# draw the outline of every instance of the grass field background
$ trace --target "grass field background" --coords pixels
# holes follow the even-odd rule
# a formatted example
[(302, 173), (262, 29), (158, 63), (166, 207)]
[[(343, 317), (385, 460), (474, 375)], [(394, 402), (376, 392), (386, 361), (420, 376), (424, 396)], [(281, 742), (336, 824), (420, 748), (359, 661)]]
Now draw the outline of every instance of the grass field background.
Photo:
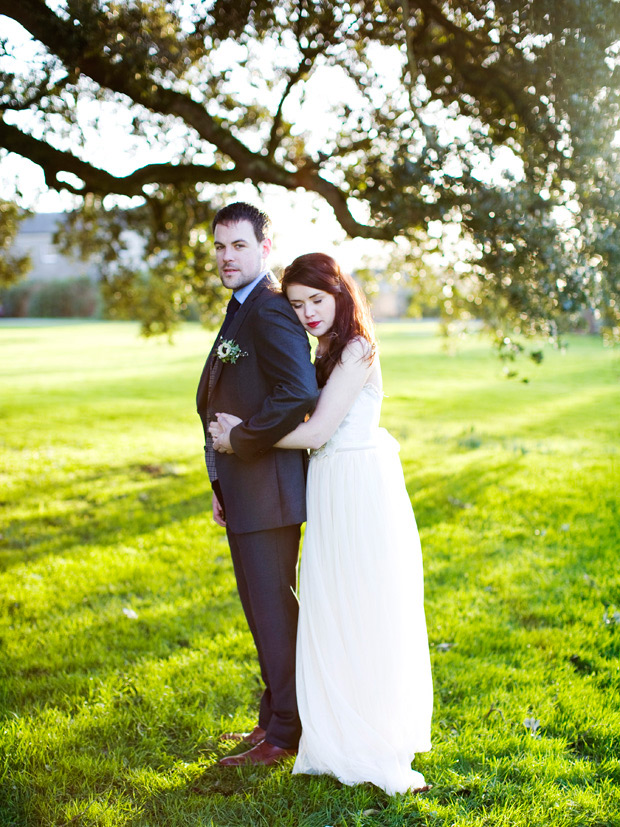
[(620, 645), (619, 486), (620, 357), (592, 337), (570, 337), (566, 353), (547, 348), (541, 366), (522, 358), (516, 380), (507, 380), (487, 340), (473, 336), (443, 342), (432, 323), (386, 324), (378, 327), (386, 395), (382, 422), (399, 440), (407, 484), (422, 536), (426, 578), (426, 606), (435, 682), (432, 752), (417, 756), (414, 764), (434, 787), (427, 795), (389, 797), (369, 784), (347, 789), (331, 778), (290, 776), (291, 761), (277, 768), (221, 769), (216, 760), (228, 751), (217, 737), (222, 731), (253, 726), (260, 685), (253, 647), (237, 598), (225, 536), (213, 523), (194, 394), (211, 335), (195, 325), (185, 326), (174, 343), (141, 339), (133, 324), (85, 323), (80, 324), (0, 325), (0, 826), (69, 825), (334, 827), (415, 825), (620, 826)]

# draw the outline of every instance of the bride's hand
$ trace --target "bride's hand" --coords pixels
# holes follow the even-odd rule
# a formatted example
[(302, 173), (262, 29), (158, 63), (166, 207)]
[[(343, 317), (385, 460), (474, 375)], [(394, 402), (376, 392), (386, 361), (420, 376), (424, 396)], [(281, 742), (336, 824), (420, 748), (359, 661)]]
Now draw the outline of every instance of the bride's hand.
[(214, 441), (224, 432), (224, 426), (218, 421), (213, 421), (208, 425), (208, 430)]
[(217, 423), (211, 423), (209, 430), (214, 440), (213, 446), (215, 450), (221, 453), (234, 453), (230, 441), (230, 430), (242, 421), (240, 418), (231, 414), (221, 413), (216, 413)]
[(222, 426), (223, 430), (230, 430), (234, 427), (239, 424), (244, 420), (234, 415), (227, 413), (216, 413), (218, 425)]
[(240, 418), (234, 415), (225, 413), (216, 413), (217, 420), (213, 420), (209, 425), (208, 430), (214, 440), (233, 427), (243, 421)]

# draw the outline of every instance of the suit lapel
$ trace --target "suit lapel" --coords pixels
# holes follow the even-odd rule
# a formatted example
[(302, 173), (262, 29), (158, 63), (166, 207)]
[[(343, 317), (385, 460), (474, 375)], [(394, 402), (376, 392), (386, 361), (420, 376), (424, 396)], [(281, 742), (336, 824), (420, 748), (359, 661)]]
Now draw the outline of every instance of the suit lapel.
[[(226, 339), (234, 339), (257, 298), (262, 292), (276, 282), (271, 273), (268, 273), (256, 286), (245, 300), (235, 315), (226, 332)], [(199, 401), (205, 392), (210, 394), (218, 381), (224, 364), (215, 354), (220, 341), (220, 333), (218, 333), (208, 358), (200, 380), (197, 397)]]

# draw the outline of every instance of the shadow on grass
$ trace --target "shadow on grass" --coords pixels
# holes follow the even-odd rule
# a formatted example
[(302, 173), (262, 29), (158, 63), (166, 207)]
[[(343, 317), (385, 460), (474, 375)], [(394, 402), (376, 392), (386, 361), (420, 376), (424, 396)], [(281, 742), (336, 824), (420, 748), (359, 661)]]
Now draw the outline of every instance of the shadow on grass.
[[(134, 670), (144, 670), (156, 665), (173, 670), (175, 661), (184, 662), (197, 656), (213, 658), (212, 653), (220, 645), (219, 661), (254, 660), (249, 636), (231, 575), (226, 585), (230, 588), (211, 600), (204, 589), (197, 588), (196, 598), (184, 610), (180, 608), (187, 589), (186, 583), (165, 593), (165, 608), (158, 607), (158, 596), (153, 594), (151, 607), (140, 608), (139, 620), (129, 622), (122, 612), (123, 599), (113, 595), (113, 607), (103, 598), (96, 600), (89, 596), (90, 608), (79, 605), (63, 613), (67, 628), (59, 634), (52, 632), (57, 616), (35, 620), (34, 625), (39, 634), (36, 645), (22, 652), (4, 653), (2, 669), (4, 680), (2, 706), (13, 711), (26, 711), (32, 704), (36, 707), (50, 703), (65, 707), (69, 697), (82, 699), (91, 693), (94, 681), (98, 684), (106, 681), (108, 676)], [(13, 613), (16, 621), (25, 627), (31, 626), (31, 618), (18, 610)]]
[(404, 468), (407, 488), (413, 502), (417, 520), (420, 528), (429, 529), (440, 523), (448, 524), (462, 521), (463, 515), (476, 507), (478, 501), (484, 498), (489, 489), (500, 487), (521, 468), (520, 457), (514, 455), (507, 459), (485, 457), (478, 460), (477, 456), (469, 465), (458, 472), (451, 470), (445, 473), (427, 471), (419, 467), (412, 472), (411, 466), (416, 464), (407, 462)]
[(6, 523), (0, 541), (0, 571), (49, 555), (72, 553), (74, 547), (113, 544), (121, 538), (124, 546), (133, 539), (162, 527), (210, 512), (212, 494), (204, 471), (180, 475), (166, 472), (166, 466), (174, 468), (174, 462), (157, 466), (143, 466), (132, 464), (126, 466), (104, 467), (95, 471), (88, 469), (72, 472), (69, 479), (50, 486), (49, 490), (35, 491), (28, 487), (13, 492), (12, 500), (19, 502), (22, 510), (29, 510), (32, 516), (12, 520)]
[(326, 824), (348, 824), (352, 813), (366, 811), (365, 825), (380, 823), (368, 818), (372, 815), (379, 815), (388, 808), (393, 808), (392, 818), (397, 810), (396, 802), (370, 783), (347, 787), (331, 776), (291, 776), (293, 762), (291, 758), (278, 767), (247, 766), (234, 769), (219, 767), (216, 763), (206, 767), (197, 775), (188, 779), (184, 787), (167, 792), (163, 795), (151, 795), (142, 802), (143, 824), (165, 824), (172, 810), (179, 809), (198, 822), (232, 826), (295, 824), (322, 827)]

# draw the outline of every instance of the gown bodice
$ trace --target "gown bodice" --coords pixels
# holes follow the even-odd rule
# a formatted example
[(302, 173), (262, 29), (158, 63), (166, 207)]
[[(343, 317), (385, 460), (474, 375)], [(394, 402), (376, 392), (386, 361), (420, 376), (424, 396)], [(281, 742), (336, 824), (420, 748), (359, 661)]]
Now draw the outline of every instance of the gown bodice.
[(319, 458), (331, 455), (338, 451), (359, 450), (377, 446), (378, 442), (384, 435), (384, 429), (379, 429), (379, 423), (383, 393), (373, 384), (367, 383), (362, 388), (342, 422), (327, 443), (317, 450), (311, 452), (311, 458)]

